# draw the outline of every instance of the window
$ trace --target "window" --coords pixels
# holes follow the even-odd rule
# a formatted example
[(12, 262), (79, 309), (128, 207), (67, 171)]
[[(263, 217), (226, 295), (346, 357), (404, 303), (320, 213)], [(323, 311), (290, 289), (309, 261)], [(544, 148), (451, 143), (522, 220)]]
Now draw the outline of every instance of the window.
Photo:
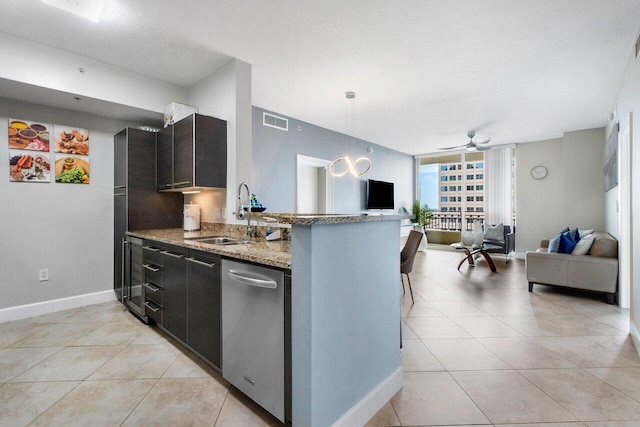
[(467, 180), (472, 180), (474, 179), (474, 175), (472, 174), (468, 174), (466, 177)]
[(440, 168), (441, 171), (445, 171), (447, 170), (447, 166), (445, 165), (441, 165)]
[(483, 212), (483, 207), (480, 207), (476, 208), (476, 211), (479, 212)]
[(475, 211), (474, 210), (474, 208), (472, 207), (468, 207), (467, 206), (466, 211), (471, 212)]
[(474, 167), (475, 166), (471, 163), (467, 163), (467, 166), (466, 164), (467, 169), (473, 169)]
[(456, 186), (449, 186), (449, 191), (456, 191)]
[(442, 181), (446, 181), (448, 180), (447, 178), (449, 177), (445, 176), (441, 176), (440, 179)]
[(476, 164), (476, 169), (483, 169), (483, 163), (481, 162)]
[(458, 196), (457, 199), (458, 202), (461, 202), (462, 201), (462, 197), (460, 196)]
[(460, 164), (458, 164), (457, 167), (458, 170), (461, 170), (462, 169), (462, 165)]
[(458, 175), (457, 177), (459, 178), (457, 179), (461, 181), (462, 179), (462, 175)]
[(440, 199), (441, 202), (447, 202), (447, 198), (446, 196), (442, 196)]
[(476, 174), (476, 179), (481, 180), (483, 179), (483, 174)]
[(482, 185), (477, 185), (476, 188), (476, 190), (483, 190), (484, 188), (484, 186)]
[(450, 176), (449, 179), (450, 181), (454, 181), (456, 180), (456, 176)]
[(456, 165), (452, 165), (454, 164), (450, 165), (449, 164), (448, 170), (454, 170), (456, 169)]
[(457, 189), (457, 191), (462, 191), (462, 186), (458, 186)]
[(447, 191), (447, 186), (441, 186), (440, 189), (440, 191), (445, 192)]
[(472, 196), (467, 196), (466, 199), (469, 203), (470, 202), (474, 201), (474, 197)]
[(474, 190), (474, 186), (472, 185), (467, 185), (466, 190), (468, 191), (472, 191)]
[(448, 211), (448, 208), (447, 207), (443, 207), (440, 209), (443, 213), (444, 212)]
[(449, 196), (449, 200), (450, 202), (454, 202), (456, 201), (456, 197), (455, 196), (451, 196), (450, 198)]
[(478, 201), (483, 201), (484, 199), (484, 197), (482, 196), (477, 196), (476, 199)]

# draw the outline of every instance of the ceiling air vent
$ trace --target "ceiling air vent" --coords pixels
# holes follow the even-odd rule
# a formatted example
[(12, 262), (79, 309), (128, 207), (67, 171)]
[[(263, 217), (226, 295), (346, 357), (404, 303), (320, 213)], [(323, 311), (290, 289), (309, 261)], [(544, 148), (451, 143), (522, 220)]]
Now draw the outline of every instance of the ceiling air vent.
[(285, 131), (288, 131), (288, 119), (270, 114), (263, 111), (263, 125), (271, 127)]

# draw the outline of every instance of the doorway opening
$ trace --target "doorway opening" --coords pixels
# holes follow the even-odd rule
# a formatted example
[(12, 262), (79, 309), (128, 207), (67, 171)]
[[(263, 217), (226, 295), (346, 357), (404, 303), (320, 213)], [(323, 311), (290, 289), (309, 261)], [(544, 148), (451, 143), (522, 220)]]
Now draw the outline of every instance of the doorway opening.
[(332, 161), (328, 160), (301, 155), (297, 155), (296, 172), (296, 213), (313, 214), (332, 214), (334, 209), (333, 178), (329, 171)]

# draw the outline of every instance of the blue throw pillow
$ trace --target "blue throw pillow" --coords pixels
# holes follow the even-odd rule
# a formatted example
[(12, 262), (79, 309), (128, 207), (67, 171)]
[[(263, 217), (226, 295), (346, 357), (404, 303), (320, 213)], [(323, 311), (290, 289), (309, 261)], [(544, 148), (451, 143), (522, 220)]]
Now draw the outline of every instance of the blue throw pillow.
[(548, 251), (550, 253), (558, 253), (559, 248), (560, 244), (560, 240), (562, 236), (562, 234), (558, 234), (557, 236), (549, 240)]
[(570, 234), (573, 241), (577, 243), (580, 239), (578, 227), (574, 229), (570, 230)]
[(571, 231), (560, 234), (560, 242), (559, 246), (558, 253), (570, 254), (576, 245), (576, 241), (572, 237)]

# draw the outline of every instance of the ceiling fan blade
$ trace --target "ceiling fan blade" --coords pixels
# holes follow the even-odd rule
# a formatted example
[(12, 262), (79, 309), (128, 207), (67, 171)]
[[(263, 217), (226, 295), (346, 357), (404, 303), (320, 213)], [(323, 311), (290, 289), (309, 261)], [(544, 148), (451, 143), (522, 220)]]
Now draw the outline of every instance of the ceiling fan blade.
[(449, 147), (438, 148), (440, 149), (438, 150), (450, 150), (457, 149), (465, 147), (467, 147), (468, 144), (464, 144), (464, 145)]
[(488, 137), (478, 141), (474, 141), (475, 144), (485, 144), (489, 142), (490, 142), (491, 138), (492, 137)]
[(483, 151), (489, 150), (493, 147), (488, 146), (484, 146), (484, 147), (477, 146), (476, 149), (476, 150), (481, 151)]

